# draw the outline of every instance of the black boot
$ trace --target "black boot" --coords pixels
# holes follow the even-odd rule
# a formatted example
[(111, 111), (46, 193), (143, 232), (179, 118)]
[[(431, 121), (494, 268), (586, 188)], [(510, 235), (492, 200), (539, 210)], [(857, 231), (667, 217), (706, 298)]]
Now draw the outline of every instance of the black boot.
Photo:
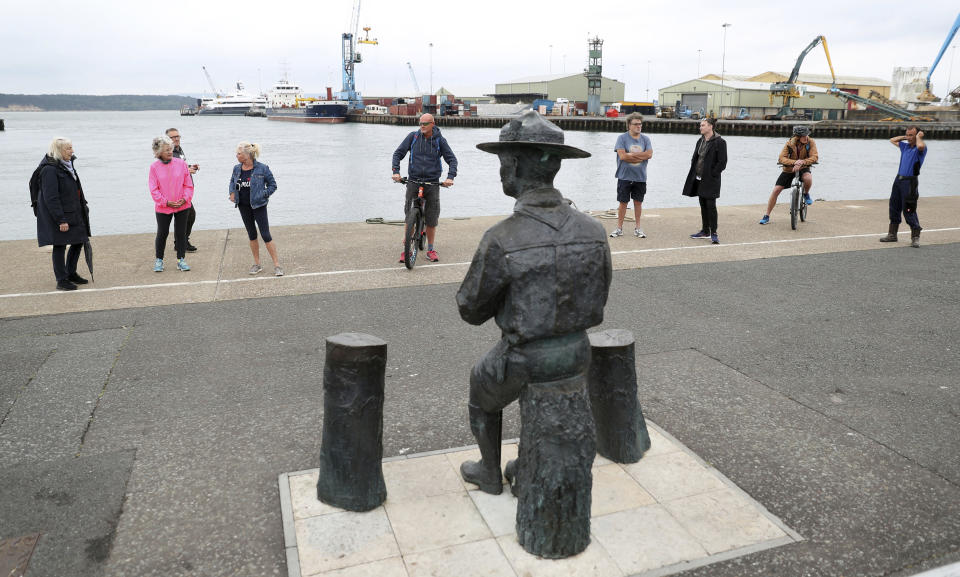
[(75, 284), (80, 285), (88, 284), (88, 280), (80, 276), (75, 272), (68, 274), (67, 280)]
[(899, 225), (898, 223), (890, 223), (888, 235), (880, 238), (880, 242), (897, 242), (897, 233)]
[(920, 236), (921, 228), (911, 228), (911, 247), (916, 248), (920, 248), (919, 240)]
[(469, 405), (469, 416), (471, 429), (477, 440), (481, 455), (481, 461), (467, 461), (462, 464), (460, 469), (462, 478), (469, 483), (477, 485), (483, 492), (495, 495), (502, 493), (502, 478), (500, 466), (501, 445), (502, 412), (488, 413), (473, 405)]

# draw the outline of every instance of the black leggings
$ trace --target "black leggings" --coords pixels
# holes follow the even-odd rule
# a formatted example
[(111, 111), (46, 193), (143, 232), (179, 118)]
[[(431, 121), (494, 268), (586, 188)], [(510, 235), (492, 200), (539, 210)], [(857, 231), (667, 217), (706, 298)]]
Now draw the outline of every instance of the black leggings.
[(71, 244), (69, 251), (66, 251), (66, 245), (54, 245), (52, 253), (53, 269), (58, 282), (66, 280), (72, 274), (76, 273), (80, 254), (83, 244)]
[(184, 258), (186, 245), (186, 230), (188, 210), (181, 210), (171, 214), (159, 213), (157, 211), (156, 216), (158, 227), (155, 242), (155, 254), (157, 259), (163, 259), (171, 221), (174, 220), (174, 244), (178, 260)]
[(263, 239), (264, 243), (268, 243), (272, 241), (272, 237), (270, 233), (266, 205), (254, 209), (248, 204), (241, 204), (237, 205), (248, 234), (249, 240), (253, 241), (257, 239), (257, 230), (259, 227), (260, 235)]
[(699, 197), (699, 201), (700, 205), (702, 222), (702, 230), (708, 234), (717, 234), (717, 224), (718, 216), (715, 198), (709, 198)]
[(191, 202), (191, 207), (187, 210), (188, 214), (186, 228), (185, 236), (188, 242), (196, 219), (195, 205)]

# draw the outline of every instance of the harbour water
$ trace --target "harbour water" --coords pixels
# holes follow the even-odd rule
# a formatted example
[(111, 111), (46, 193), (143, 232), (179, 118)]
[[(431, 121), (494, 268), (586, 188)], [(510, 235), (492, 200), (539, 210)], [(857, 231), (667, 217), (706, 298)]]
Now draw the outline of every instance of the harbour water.
[[(240, 228), (240, 218), (227, 196), (236, 143), (245, 140), (263, 145), (262, 161), (270, 166), (278, 182), (278, 191), (270, 203), (270, 222), (275, 225), (356, 222), (360, 227), (366, 218), (401, 219), (403, 188), (389, 181), (392, 152), (411, 127), (359, 124), (321, 125), (269, 122), (261, 118), (231, 117), (182, 117), (175, 111), (141, 112), (4, 112), (6, 130), (0, 133), (0, 198), (7, 209), (0, 213), (0, 240), (35, 238), (35, 219), (29, 205), (27, 182), (53, 137), (64, 136), (73, 140), (79, 172), (90, 207), (94, 235), (152, 232), (157, 224), (147, 186), (151, 139), (170, 127), (178, 127), (189, 162), (201, 164), (196, 179), (197, 229)], [(887, 198), (900, 154), (885, 140), (817, 139), (821, 162), (815, 169), (814, 197), (835, 200)], [(475, 144), (498, 139), (497, 129), (440, 127), (460, 161), (456, 186), (441, 192), (442, 217), (464, 217), (509, 214), (514, 202), (500, 191), (498, 157), (476, 150)], [(592, 152), (590, 159), (565, 161), (555, 185), (582, 210), (607, 210), (615, 207), (615, 133), (567, 131), (566, 142)], [(729, 164), (724, 174), (720, 206), (765, 203), (779, 170), (775, 161), (785, 138), (728, 136)], [(680, 195), (696, 139), (694, 135), (654, 134), (644, 209), (694, 205), (696, 201)], [(960, 160), (960, 141), (929, 141), (930, 151), (922, 171), (920, 196), (960, 195), (955, 173)]]

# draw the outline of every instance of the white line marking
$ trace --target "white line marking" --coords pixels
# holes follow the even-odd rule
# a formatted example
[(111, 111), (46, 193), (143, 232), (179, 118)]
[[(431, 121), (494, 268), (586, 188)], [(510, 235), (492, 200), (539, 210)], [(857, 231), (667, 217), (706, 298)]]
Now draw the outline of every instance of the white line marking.
[[(403, 273), (407, 269), (400, 267), (384, 267), (371, 269), (352, 269), (292, 274), (281, 277), (269, 276), (215, 280), (208, 280), (120, 286), (101, 288), (81, 288), (76, 294), (144, 289), (211, 285), (252, 282), (267, 282), (276, 280), (333, 276), (350, 274), (394, 272)], [(776, 244), (884, 236), (883, 232), (868, 234), (843, 235), (827, 237), (807, 237), (801, 238), (758, 241), (716, 245), (708, 244), (688, 246), (612, 251), (611, 255), (619, 255), (707, 249), (716, 250), (720, 247), (732, 247)], [(50, 291), (47, 292), (0, 294), (0, 299), (73, 294), (73, 291)], [(423, 265), (422, 269), (469, 266), (471, 262), (458, 262)], [(925, 233), (960, 231), (960, 227), (936, 229), (924, 229)], [(906, 235), (910, 231), (903, 231), (898, 234)]]
[[(314, 272), (310, 273), (289, 274), (281, 277), (269, 276), (229, 279), (192, 281), (135, 285), (129, 285), (101, 288), (88, 288), (80, 289), (76, 294), (85, 294), (101, 292), (157, 288), (212, 285), (222, 284), (252, 282), (267, 282), (282, 279), (288, 279), (330, 276), (358, 273), (405, 272), (405, 268), (389, 267), (391, 268), (361, 269), (356, 269)], [(6, 298), (72, 294), (74, 291), (54, 291), (45, 292), (0, 294), (0, 298)], [(468, 262), (432, 264), (419, 267), (424, 269), (440, 267), (465, 266), (471, 264)]]
[[(785, 239), (747, 242), (728, 244), (713, 245), (709, 243), (701, 245), (659, 248), (629, 250), (623, 251), (611, 251), (613, 255), (661, 252), (688, 250), (716, 249), (718, 247), (734, 247), (789, 243), (814, 241), (823, 240), (833, 240), (853, 238), (863, 238), (885, 236), (885, 234), (871, 233), (869, 234), (843, 235), (827, 237), (809, 237), (793, 239)], [(954, 228), (932, 229), (923, 229), (926, 233), (938, 232), (959, 231), (960, 227), (952, 227)], [(905, 235), (911, 231), (904, 231), (897, 234)]]

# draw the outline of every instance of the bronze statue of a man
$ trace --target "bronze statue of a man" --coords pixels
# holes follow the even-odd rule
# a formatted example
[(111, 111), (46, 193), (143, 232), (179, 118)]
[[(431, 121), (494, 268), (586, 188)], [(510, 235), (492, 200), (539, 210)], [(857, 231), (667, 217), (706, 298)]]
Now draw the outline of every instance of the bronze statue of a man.
[[(531, 110), (502, 128), (498, 142), (478, 144), (478, 149), (499, 155), (503, 193), (517, 199), (513, 215), (486, 231), (456, 297), (462, 319), (478, 326), (493, 317), (502, 331), (502, 340), (481, 358), (470, 373), (469, 416), (471, 429), (479, 445), (482, 460), (463, 463), (461, 470), (463, 479), (494, 495), (503, 491), (500, 463), (502, 408), (519, 398), (529, 383), (556, 383), (585, 375), (590, 362), (590, 344), (585, 330), (601, 323), (612, 275), (610, 250), (603, 227), (597, 220), (572, 208), (552, 184), (563, 159), (590, 157), (589, 153), (563, 143), (563, 131)], [(592, 418), (588, 418), (592, 443), (594, 438)], [(588, 492), (590, 483), (588, 462), (586, 471)], [(524, 466), (522, 438), (520, 467)], [(522, 427), (529, 427), (521, 414)]]

